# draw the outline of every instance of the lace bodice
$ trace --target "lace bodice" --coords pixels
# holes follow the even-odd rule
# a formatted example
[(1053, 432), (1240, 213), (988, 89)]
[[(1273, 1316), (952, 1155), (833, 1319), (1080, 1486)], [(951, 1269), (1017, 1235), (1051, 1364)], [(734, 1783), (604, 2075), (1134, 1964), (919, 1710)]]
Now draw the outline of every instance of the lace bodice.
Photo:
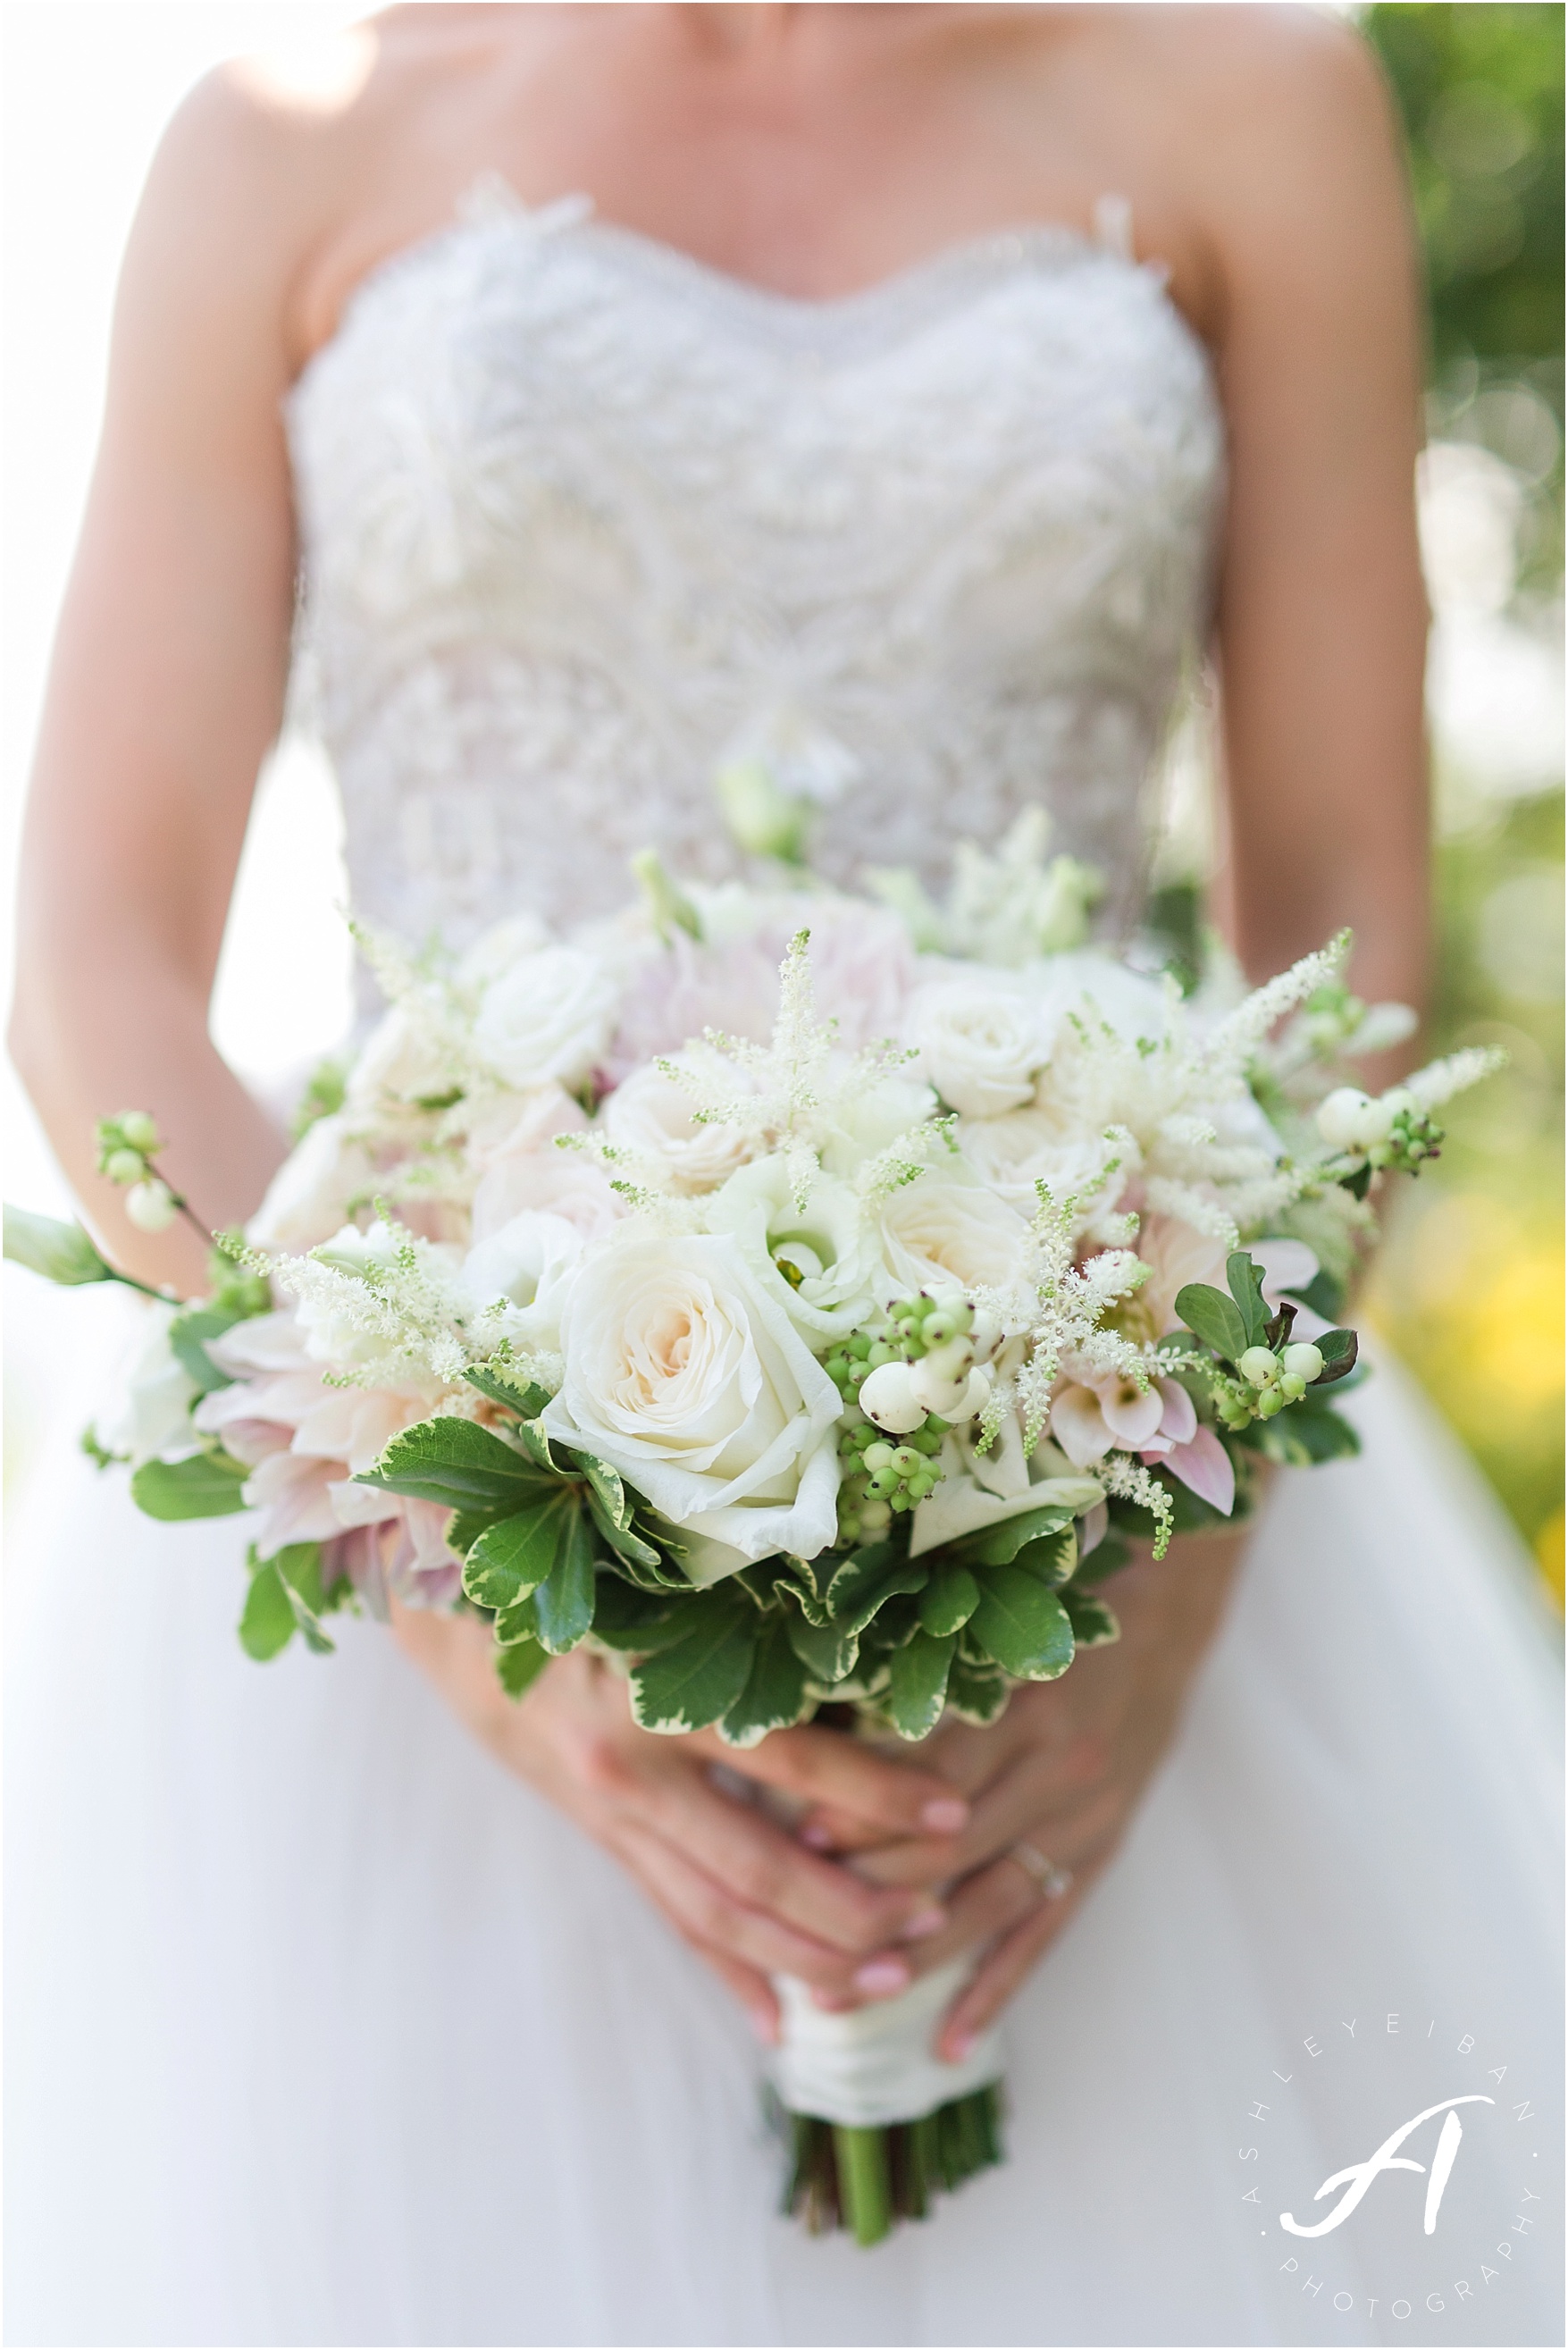
[(376, 270), (290, 396), (288, 421), (301, 508), (315, 708), (345, 799), (350, 881), (359, 910), (412, 941), (441, 930), (453, 944), (521, 907), (566, 922), (624, 902), (628, 856), (652, 844), (675, 871), (716, 879), (740, 864), (713, 795), (715, 767), (750, 751), (818, 805), (813, 861), (846, 884), (866, 865), (912, 865), (940, 882), (953, 829), (992, 840), (1024, 806), (1044, 801), (1060, 847), (1103, 868), (1113, 925), (1135, 905), (1143, 877), (1144, 789), (1206, 608), (1224, 438), (1207, 359), (1151, 269), (1106, 240), (1042, 227), (961, 247), (857, 296), (808, 303), (755, 289), (591, 214), (580, 199), (531, 212), (493, 190), (457, 223)]

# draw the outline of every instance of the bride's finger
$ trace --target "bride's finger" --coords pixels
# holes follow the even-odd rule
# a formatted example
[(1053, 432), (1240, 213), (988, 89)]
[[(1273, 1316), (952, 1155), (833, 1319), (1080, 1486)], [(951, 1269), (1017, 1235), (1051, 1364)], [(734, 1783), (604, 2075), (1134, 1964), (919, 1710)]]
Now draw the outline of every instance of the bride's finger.
[(732, 1749), (705, 1732), (691, 1738), (691, 1745), (739, 1773), (801, 1798), (808, 1805), (828, 1807), (886, 1836), (957, 1834), (967, 1825), (970, 1807), (964, 1797), (939, 1773), (885, 1756), (836, 1731), (807, 1726), (773, 1732), (752, 1749)]
[(1127, 1793), (1111, 1778), (1091, 1782), (1057, 1754), (1027, 1750), (1016, 1756), (975, 1802), (969, 1827), (956, 1839), (913, 1838), (859, 1854), (853, 1862), (855, 1872), (869, 1883), (936, 1887), (954, 1876), (972, 1873), (1025, 1835), (1070, 1837), (1080, 1846), (1105, 1832), (1126, 1806)]
[(784, 1972), (833, 1992), (888, 1997), (908, 1985), (912, 1974), (907, 1960), (884, 1953), (867, 1967), (850, 1956), (750, 1908), (650, 1830), (627, 1823), (616, 1836), (616, 1846), (658, 1903), (682, 1931), (732, 1958), (769, 1974)]
[(883, 1945), (936, 1930), (941, 1920), (941, 1908), (920, 1887), (886, 1887), (867, 1884), (845, 1868), (805, 1850), (759, 1810), (724, 1795), (708, 1784), (700, 1769), (628, 1775), (622, 1798), (629, 1814), (746, 1906), (854, 1958), (864, 1960)]
[(1038, 1898), (1032, 1909), (1009, 1929), (985, 1955), (971, 1980), (949, 2008), (936, 2042), (937, 2054), (948, 2063), (961, 2063), (969, 2054), (975, 2040), (1019, 1989), (1044, 1952), (1079, 1908), (1090, 1885), (1102, 1869), (1108, 1853), (1104, 1851), (1093, 1861), (1085, 1861), (1070, 1890), (1055, 1899)]

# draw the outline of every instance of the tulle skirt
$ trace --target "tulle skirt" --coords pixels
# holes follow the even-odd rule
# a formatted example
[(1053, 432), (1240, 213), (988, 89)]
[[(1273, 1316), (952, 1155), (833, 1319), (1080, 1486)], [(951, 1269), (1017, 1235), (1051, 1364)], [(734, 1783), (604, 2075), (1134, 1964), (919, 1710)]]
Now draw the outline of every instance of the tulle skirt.
[[(249, 1663), (233, 1637), (243, 1585), (234, 1523), (161, 1529), (135, 1514), (119, 1482), (65, 1456), (38, 1479), (9, 1655), (6, 2338), (11, 2344), (311, 2345), (1561, 2343), (1558, 1677), (1548, 1627), (1506, 1526), (1427, 1410), (1387, 1367), (1355, 1401), (1367, 1443), (1361, 1459), (1281, 1482), (1179, 1738), (1116, 1863), (1015, 2004), (1009, 2024), (1010, 2160), (872, 2252), (805, 2237), (776, 2213), (782, 2159), (759, 2099), (760, 2057), (742, 2020), (612, 1863), (475, 1747), (373, 1623), (348, 1623), (336, 1658)], [(1385, 2171), (1344, 2223), (1311, 2241), (1282, 2230), (1329, 2210), (1316, 2189), (1428, 2106), (1462, 2094), (1466, 2131), (1433, 2233), (1421, 2228), (1422, 2178)], [(1437, 2121), (1404, 2148), (1429, 2166)]]

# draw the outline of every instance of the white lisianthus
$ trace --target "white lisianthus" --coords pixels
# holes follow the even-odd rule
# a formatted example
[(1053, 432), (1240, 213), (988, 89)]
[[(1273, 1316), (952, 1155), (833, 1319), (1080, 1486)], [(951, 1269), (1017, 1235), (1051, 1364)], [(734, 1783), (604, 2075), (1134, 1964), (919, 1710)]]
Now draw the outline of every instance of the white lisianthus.
[(556, 1081), (568, 1087), (584, 1082), (607, 1050), (618, 1008), (619, 989), (601, 959), (581, 948), (556, 945), (518, 956), (485, 986), (472, 1028), (472, 1046), (483, 1064), (504, 1083), (520, 1090)]
[(469, 1317), (484, 1316), (484, 1339), (492, 1347), (504, 1338), (532, 1351), (556, 1351), (559, 1344), (558, 1315), (566, 1286), (582, 1254), (584, 1235), (561, 1215), (525, 1210), (469, 1252), (454, 1284), (459, 1304)]
[[(601, 1122), (610, 1142), (651, 1162), (670, 1187), (683, 1195), (711, 1191), (764, 1147), (760, 1137), (719, 1120), (699, 1121), (692, 1114), (697, 1105), (692, 1095), (659, 1068), (651, 1066), (632, 1074), (604, 1103)], [(732, 1085), (735, 1074), (712, 1052), (698, 1046), (669, 1057), (674, 1066), (711, 1072), (721, 1068)]]
[(883, 1203), (880, 1216), (885, 1263), (892, 1279), (889, 1295), (906, 1295), (934, 1287), (1006, 1287), (1019, 1277), (1029, 1239), (1029, 1225), (1014, 1210), (979, 1183), (951, 1181), (925, 1176), (894, 1191)]
[(726, 1233), (671, 1238), (654, 1234), (610, 1246), (583, 1266), (567, 1293), (561, 1319), (564, 1382), (543, 1417), (550, 1436), (607, 1461), (681, 1532), (691, 1579), (703, 1586), (779, 1551), (810, 1558), (832, 1543), (836, 1534), (836, 1425), (843, 1400), (779, 1304), (752, 1270), (735, 1237)]
[(340, 1112), (317, 1119), (275, 1174), (260, 1206), (245, 1229), (248, 1241), (257, 1248), (295, 1252), (308, 1250), (338, 1231), (348, 1218), (356, 1201), (374, 1190), (376, 1168), (364, 1144), (348, 1131), (348, 1122)]
[(548, 931), (535, 916), (525, 913), (495, 923), (474, 941), (458, 963), (456, 977), (460, 986), (483, 987), (504, 974), (519, 962), (551, 944)]
[(1032, 1098), (1035, 1076), (1049, 1056), (1049, 1033), (1035, 1006), (1023, 993), (994, 979), (957, 978), (927, 985), (917, 993), (910, 1007), (907, 1032), (919, 1050), (919, 1068), (949, 1107), (970, 1118), (989, 1119), (1018, 1107)]
[(446, 1093), (452, 1085), (452, 1070), (437, 1027), (425, 1025), (401, 1003), (390, 1008), (375, 1026), (355, 1061), (346, 1085), (346, 1102), (351, 1111), (372, 1112), (386, 1095), (406, 1102)]
[(819, 1176), (814, 1182), (804, 1211), (796, 1203), (788, 1170), (781, 1159), (769, 1156), (741, 1170), (712, 1198), (706, 1211), (709, 1230), (733, 1233), (761, 1281), (816, 1349), (857, 1326), (872, 1308), (877, 1290), (877, 1253), (869, 1218), (849, 1185), (831, 1176)]
[(124, 1382), (122, 1403), (113, 1418), (99, 1423), (99, 1440), (118, 1456), (128, 1456), (134, 1467), (152, 1459), (187, 1457), (201, 1448), (190, 1414), (198, 1394), (196, 1385), (173, 1352), (168, 1335), (175, 1313), (161, 1305), (149, 1305), (148, 1322)]

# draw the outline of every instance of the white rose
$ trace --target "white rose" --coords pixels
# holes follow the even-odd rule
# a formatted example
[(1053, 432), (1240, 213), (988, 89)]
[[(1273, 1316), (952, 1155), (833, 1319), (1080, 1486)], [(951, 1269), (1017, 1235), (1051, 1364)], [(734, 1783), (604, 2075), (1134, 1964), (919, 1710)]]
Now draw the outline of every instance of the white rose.
[(834, 1124), (825, 1137), (821, 1150), (822, 1164), (833, 1175), (852, 1175), (870, 1158), (936, 1116), (939, 1105), (929, 1085), (896, 1073), (852, 1091), (836, 1106)]
[(875, 1239), (862, 1203), (847, 1184), (828, 1175), (815, 1178), (804, 1210), (797, 1205), (784, 1159), (771, 1155), (739, 1170), (711, 1201), (706, 1213), (710, 1231), (733, 1233), (761, 1281), (808, 1340), (819, 1349), (865, 1319), (875, 1300), (878, 1267)]
[(549, 933), (536, 917), (526, 913), (507, 919), (491, 927), (469, 948), (457, 967), (456, 977), (461, 986), (481, 987), (501, 976), (522, 959), (549, 945)]
[(958, 1285), (967, 1291), (984, 1286), (1005, 1286), (1020, 1274), (1030, 1228), (1021, 1216), (984, 1187), (924, 1177), (892, 1192), (880, 1211), (884, 1256), (897, 1295), (913, 1294), (929, 1287)]
[[(725, 1181), (762, 1147), (757, 1138), (719, 1121), (700, 1122), (691, 1115), (697, 1105), (692, 1095), (655, 1066), (635, 1071), (604, 1103), (600, 1123), (613, 1143), (653, 1161), (662, 1178), (680, 1194), (708, 1192)], [(669, 1056), (673, 1066), (695, 1070), (718, 1065), (718, 1056), (699, 1047)], [(722, 1072), (727, 1085), (733, 1087), (738, 1074), (726, 1064)]]
[(505, 1083), (520, 1090), (556, 1080), (569, 1087), (586, 1079), (607, 1049), (618, 1007), (618, 990), (601, 959), (577, 947), (551, 946), (516, 959), (484, 988), (472, 1034), (474, 1049), (484, 1065)]
[[(960, 1121), (955, 1135), (961, 1155), (988, 1187), (1029, 1220), (1038, 1207), (1037, 1181), (1045, 1180), (1058, 1199), (1089, 1189), (1103, 1166), (1106, 1154), (1099, 1139), (1064, 1140), (1057, 1126), (1035, 1109), (1021, 1109), (1001, 1118)], [(1136, 1145), (1122, 1146), (1124, 1170), (1135, 1155)]]
[(843, 1401), (776, 1300), (765, 1292), (732, 1235), (647, 1236), (608, 1247), (581, 1268), (566, 1297), (560, 1323), (565, 1380), (543, 1418), (549, 1435), (607, 1461), (683, 1533), (691, 1579), (704, 1586), (746, 1564), (784, 1551), (809, 1558), (831, 1544), (836, 1534), (836, 1423)]
[(921, 988), (911, 1004), (907, 1032), (920, 1052), (919, 1068), (948, 1105), (968, 1118), (986, 1118), (1017, 1108), (1032, 1097), (1035, 1076), (1049, 1056), (1049, 1034), (1035, 1004), (1016, 989), (989, 979), (961, 978)]
[(336, 1113), (316, 1120), (275, 1174), (260, 1206), (246, 1228), (246, 1237), (254, 1247), (302, 1253), (338, 1231), (351, 1213), (356, 1201), (375, 1190), (377, 1170), (364, 1144), (348, 1134), (344, 1116)]

